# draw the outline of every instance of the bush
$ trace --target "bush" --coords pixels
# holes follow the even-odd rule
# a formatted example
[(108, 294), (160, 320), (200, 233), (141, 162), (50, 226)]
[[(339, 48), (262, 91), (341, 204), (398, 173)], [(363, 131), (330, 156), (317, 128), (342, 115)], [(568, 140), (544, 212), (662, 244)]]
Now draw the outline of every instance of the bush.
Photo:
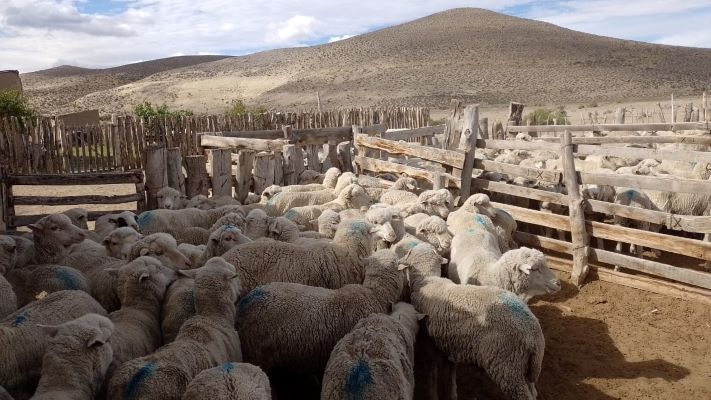
[(265, 106), (261, 105), (254, 109), (255, 110), (251, 113), (256, 114), (261, 114), (268, 113), (268, 109)]
[(145, 101), (139, 104), (134, 107), (134, 114), (138, 117), (143, 119), (147, 119), (155, 117), (169, 117), (190, 116), (194, 115), (192, 111), (182, 109), (174, 111), (169, 110), (166, 104), (164, 104), (155, 108), (150, 102)]
[(18, 90), (10, 89), (12, 90), (0, 90), (0, 117), (8, 117), (12, 116), (17, 117), (31, 117), (36, 115), (36, 112), (32, 109), (27, 100)]
[(553, 110), (545, 108), (538, 108), (531, 112), (526, 115), (523, 119), (525, 121), (529, 121), (530, 125), (547, 125), (555, 123), (559, 125), (567, 125), (567, 113), (562, 106), (557, 110)]
[(231, 116), (241, 116), (246, 114), (247, 110), (243, 100), (239, 99), (232, 101), (230, 109), (226, 112), (226, 115)]

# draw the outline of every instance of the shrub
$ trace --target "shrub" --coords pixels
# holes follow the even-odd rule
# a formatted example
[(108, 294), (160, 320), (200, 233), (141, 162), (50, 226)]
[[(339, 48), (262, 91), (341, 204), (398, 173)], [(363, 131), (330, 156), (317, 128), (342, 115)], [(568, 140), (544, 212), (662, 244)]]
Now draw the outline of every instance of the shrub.
[(155, 117), (169, 117), (188, 116), (192, 116), (193, 112), (189, 110), (179, 109), (181, 110), (170, 111), (166, 104), (159, 106), (155, 107), (149, 102), (145, 101), (139, 104), (134, 107), (134, 114), (138, 117), (143, 119), (147, 119)]
[(246, 114), (247, 110), (243, 100), (239, 99), (232, 101), (230, 109), (226, 112), (226, 115), (231, 116), (241, 116)]
[(538, 108), (531, 112), (526, 115), (523, 119), (525, 121), (529, 121), (530, 125), (547, 125), (555, 123), (559, 125), (567, 125), (567, 113), (562, 106), (557, 110), (553, 110), (545, 108)]
[(0, 90), (0, 117), (7, 117), (11, 116), (20, 117), (31, 117), (36, 115), (35, 111), (32, 109), (27, 100), (18, 90), (13, 89), (9, 90)]
[(251, 113), (256, 114), (261, 114), (268, 113), (268, 109), (265, 106), (261, 105), (254, 109), (255, 110)]

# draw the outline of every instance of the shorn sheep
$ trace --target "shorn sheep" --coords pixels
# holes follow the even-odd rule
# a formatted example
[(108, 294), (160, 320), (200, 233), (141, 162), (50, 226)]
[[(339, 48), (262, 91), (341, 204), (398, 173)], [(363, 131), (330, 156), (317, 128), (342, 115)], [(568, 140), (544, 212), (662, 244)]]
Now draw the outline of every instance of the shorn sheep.
[(191, 380), (202, 371), (232, 361), (242, 361), (239, 338), (234, 328), (236, 311), (235, 306), (240, 288), (239, 280), (234, 268), (221, 258), (212, 258), (201, 268), (180, 272), (195, 279), (195, 299), (196, 315), (184, 323), (175, 341), (162, 347), (152, 354), (125, 362), (115, 373), (108, 384), (108, 399), (124, 400), (141, 399), (151, 400), (156, 399), (176, 400), (181, 398)]
[[(409, 275), (412, 303), (417, 310), (427, 315), (425, 322), (427, 332), (439, 350), (444, 352), (450, 362), (461, 364), (475, 364), (481, 367), (509, 399), (520, 400), (534, 400), (537, 395), (535, 384), (540, 374), (545, 345), (542, 329), (537, 319), (522, 300), (506, 290), (490, 286), (460, 285), (439, 276), (442, 260), (433, 247), (427, 244), (421, 244), (414, 247), (400, 262)], [(451, 382), (456, 381), (456, 369), (452, 367), (452, 376), (444, 379), (444, 385), (452, 388)], [(436, 397), (433, 392), (428, 398)], [(458, 312), (452, 313), (453, 307)]]
[(96, 314), (88, 314), (57, 326), (47, 325), (39, 325), (44, 333), (51, 338), (42, 362), (42, 372), (37, 389), (32, 399), (39, 400), (70, 399), (94, 399), (98, 393), (112, 358), (113, 353), (110, 339), (114, 331), (114, 327), (110, 320), (104, 316)]
[(331, 353), (324, 375), (321, 400), (350, 399), (354, 398), (365, 399), (412, 399), (414, 392), (414, 343), (419, 327), (418, 322), (424, 315), (418, 314), (412, 305), (405, 303), (396, 303), (390, 315), (374, 314), (360, 320), (349, 333), (338, 342)]
[(397, 257), (391, 250), (380, 250), (368, 258), (365, 277), (362, 284), (351, 284), (338, 289), (329, 289), (285, 282), (275, 282), (255, 288), (241, 299), (238, 306), (237, 327), (244, 345), (245, 360), (259, 366), (268, 372), (273, 368), (283, 368), (299, 373), (320, 375), (323, 371), (334, 346), (362, 318), (372, 313), (385, 312), (389, 306), (399, 298), (403, 287), (403, 277), (397, 269)]

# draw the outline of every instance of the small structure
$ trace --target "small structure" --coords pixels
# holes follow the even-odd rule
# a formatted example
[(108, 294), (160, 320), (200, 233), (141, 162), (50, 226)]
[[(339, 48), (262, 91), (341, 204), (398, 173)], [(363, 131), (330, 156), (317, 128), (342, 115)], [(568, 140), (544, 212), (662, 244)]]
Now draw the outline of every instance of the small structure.
[(23, 89), (22, 84), (18, 70), (0, 70), (0, 90), (16, 90), (22, 93)]

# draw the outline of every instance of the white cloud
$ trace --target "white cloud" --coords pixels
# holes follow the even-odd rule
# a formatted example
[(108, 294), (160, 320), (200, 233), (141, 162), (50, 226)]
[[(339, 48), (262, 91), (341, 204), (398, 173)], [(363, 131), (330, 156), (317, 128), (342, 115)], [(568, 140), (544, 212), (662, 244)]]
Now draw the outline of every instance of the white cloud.
[(356, 36), (352, 34), (343, 34), (345, 35), (338, 36), (334, 36), (329, 38), (327, 42), (330, 43), (331, 43), (347, 39)]
[(313, 0), (290, 1), (204, 0), (197, 2), (186, 0), (116, 0), (111, 2), (113, 9), (103, 15), (94, 4), (91, 13), (81, 13), (80, 0), (0, 0), (0, 69), (19, 69), (24, 72), (55, 66), (61, 62), (71, 62), (78, 66), (106, 67), (124, 64), (132, 60), (146, 60), (165, 57), (178, 53), (242, 54), (274, 48), (327, 42), (418, 18), (453, 7), (482, 7), (496, 11), (509, 10), (525, 17), (535, 18), (586, 32), (663, 43), (711, 47), (711, 7), (708, 0), (690, 0), (671, 6), (668, 1), (652, 0), (626, 0), (623, 4), (615, 0), (441, 0), (422, 2), (407, 0), (367, 0), (351, 1)]

